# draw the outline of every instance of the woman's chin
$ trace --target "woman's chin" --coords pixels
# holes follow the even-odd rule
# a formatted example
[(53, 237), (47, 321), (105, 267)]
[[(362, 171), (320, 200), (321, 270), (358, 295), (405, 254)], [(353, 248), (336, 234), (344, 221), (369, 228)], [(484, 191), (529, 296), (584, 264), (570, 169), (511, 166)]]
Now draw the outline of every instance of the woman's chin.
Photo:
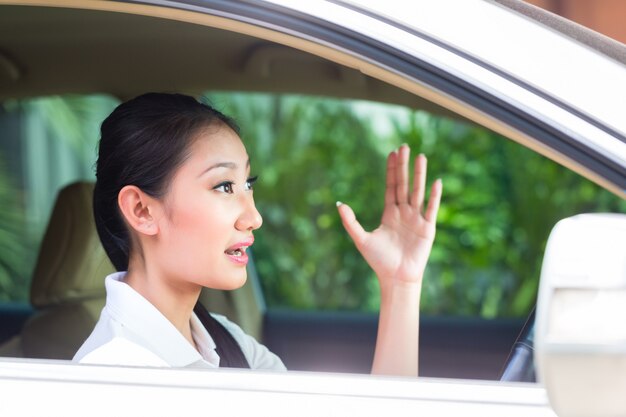
[(243, 274), (234, 274), (227, 278), (222, 276), (218, 282), (211, 283), (205, 286), (212, 289), (221, 290), (235, 290), (240, 288), (246, 283), (247, 279), (247, 275), (244, 269)]

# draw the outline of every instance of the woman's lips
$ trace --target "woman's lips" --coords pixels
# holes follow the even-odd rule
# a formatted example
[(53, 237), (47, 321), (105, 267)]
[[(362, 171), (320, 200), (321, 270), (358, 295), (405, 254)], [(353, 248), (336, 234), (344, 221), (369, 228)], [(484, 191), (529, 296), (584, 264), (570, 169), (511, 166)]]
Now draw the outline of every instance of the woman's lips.
[(229, 247), (225, 252), (225, 254), (230, 260), (239, 265), (246, 265), (249, 259), (247, 254), (246, 249), (252, 245), (255, 239), (251, 236), (250, 237)]
[(228, 258), (233, 262), (240, 265), (247, 265), (249, 259), (248, 256), (245, 251), (242, 250), (240, 255), (225, 253)]

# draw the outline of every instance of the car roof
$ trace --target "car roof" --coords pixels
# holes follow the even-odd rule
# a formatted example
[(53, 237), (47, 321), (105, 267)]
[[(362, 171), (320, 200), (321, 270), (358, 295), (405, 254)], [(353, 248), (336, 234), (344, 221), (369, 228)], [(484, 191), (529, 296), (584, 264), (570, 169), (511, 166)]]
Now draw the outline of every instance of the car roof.
[(514, 0), (493, 0), (497, 3), (548, 27), (553, 30), (561, 33), (621, 63), (626, 65), (626, 45), (618, 41), (558, 15), (524, 1)]
[[(517, 0), (509, 0), (498, 2), (482, 0), (466, 0), (462, 2), (451, 0), (417, 0), (409, 2), (398, 0), (350, 0), (342, 2), (355, 11), (369, 15), (421, 38), (428, 39), (455, 54), (464, 57), (477, 65), (499, 74), (527, 89), (547, 97), (552, 101), (611, 129), (623, 139), (626, 135), (626, 122), (622, 109), (626, 107), (626, 46), (605, 36), (536, 7)], [(387, 30), (378, 34), (387, 44), (409, 51), (411, 45), (404, 45), (401, 36)], [(363, 34), (376, 32), (372, 26), (361, 25)], [(293, 4), (285, 0), (267, 0), (283, 4)], [(338, 20), (338, 12), (324, 14)]]

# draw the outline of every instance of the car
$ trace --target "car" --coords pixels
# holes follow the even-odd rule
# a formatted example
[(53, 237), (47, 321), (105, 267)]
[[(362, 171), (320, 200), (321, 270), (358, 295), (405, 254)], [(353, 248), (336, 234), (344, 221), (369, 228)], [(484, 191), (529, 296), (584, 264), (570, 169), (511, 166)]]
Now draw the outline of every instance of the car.
[[(37, 257), (18, 253), (18, 245), (2, 246), (3, 277), (0, 292), (30, 293), (31, 305), (4, 303), (0, 309), (0, 385), (6, 394), (0, 408), (4, 415), (50, 413), (61, 414), (151, 412), (159, 414), (197, 410), (208, 406), (237, 414), (248, 411), (260, 414), (435, 414), (459, 412), (472, 415), (575, 415), (578, 401), (590, 401), (578, 391), (576, 397), (551, 376), (568, 375), (550, 360), (560, 359), (558, 347), (573, 347), (575, 338), (556, 344), (549, 337), (549, 295), (557, 287), (546, 267), (540, 281), (544, 295), (536, 309), (538, 346), (550, 348), (552, 356), (539, 352), (539, 363), (553, 371), (540, 375), (540, 383), (497, 381), (525, 351), (510, 349), (532, 331), (538, 272), (547, 235), (557, 221), (580, 211), (617, 211), (594, 241), (614, 248), (608, 261), (592, 250), (588, 268), (619, 264), (626, 181), (626, 46), (517, 0), (330, 1), (196, 1), (0, 0), (0, 124), (2, 153), (8, 155), (3, 170), (15, 174), (22, 186), (19, 193), (2, 183), (3, 206), (19, 207), (2, 219), (3, 227), (16, 242), (20, 236), (44, 235)], [(67, 361), (96, 321), (103, 302), (102, 276), (111, 269), (89, 224), (90, 169), (96, 137), (93, 129), (118, 102), (148, 91), (179, 91), (208, 98), (236, 116), (268, 186), (257, 199), (266, 219), (249, 284), (236, 293), (204, 293), (212, 309), (226, 313), (280, 356), (292, 371), (282, 374), (221, 369), (208, 371), (76, 365)], [(420, 336), (420, 379), (364, 376), (370, 367), (377, 316), (371, 311), (317, 311), (315, 302), (353, 306), (352, 293), (371, 294), (368, 284), (346, 285), (348, 271), (365, 271), (355, 255), (347, 255), (351, 242), (316, 232), (338, 224), (322, 210), (330, 192), (356, 200), (377, 185), (380, 151), (393, 145), (384, 132), (397, 127), (441, 163), (432, 168), (467, 167), (463, 177), (444, 178), (444, 198), (462, 202), (443, 211), (430, 269), (440, 279), (425, 283), (424, 309), (434, 312), (464, 302), (482, 317), (423, 316)], [(288, 293), (278, 275), (290, 276), (296, 270), (313, 275), (322, 301), (313, 300), (298, 311), (281, 304)], [(444, 285), (451, 275), (465, 273), (466, 266), (438, 251), (437, 246), (483, 254), (481, 269), (463, 276), (471, 283), (458, 294)], [(345, 124), (355, 120), (345, 108), (371, 119), (381, 140), (367, 139), (362, 132), (335, 123), (322, 134), (311, 133), (336, 113)], [(537, 180), (526, 184), (510, 176), (483, 178), (491, 151), (500, 169)], [(339, 163), (320, 164), (323, 155), (340, 157), (340, 153), (367, 162), (349, 172)], [(496, 252), (502, 256), (497, 263), (528, 266), (520, 283), (491, 263)], [(510, 229), (503, 240), (498, 225), (514, 216), (527, 219), (528, 230)], [(543, 157), (555, 163), (544, 169), (564, 181), (555, 186), (532, 174), (544, 170)], [(287, 161), (306, 166), (312, 174), (300, 180), (289, 176)], [(560, 222), (554, 233), (569, 233), (592, 222), (584, 220)], [(300, 240), (313, 242), (299, 250), (296, 263), (271, 252), (289, 252)], [(366, 198), (358, 215), (372, 222), (380, 214)], [(332, 278), (321, 261), (354, 266)], [(28, 275), (35, 264), (31, 288), (12, 286), (19, 274)], [(495, 190), (513, 190), (504, 215)], [(314, 107), (322, 116), (312, 126), (299, 124)], [(304, 294), (312, 292), (297, 275), (288, 286)], [(480, 221), (462, 216), (462, 210), (484, 211)], [(246, 127), (257, 124), (260, 139), (246, 137)], [(272, 93), (243, 97), (256, 105), (243, 106), (241, 92)], [(571, 196), (583, 198), (569, 211), (558, 208), (573, 201)], [(516, 377), (534, 370), (527, 360)], [(608, 389), (607, 407), (620, 400)], [(467, 202), (470, 187), (484, 191)], [(500, 307), (514, 317), (495, 318)], [(318, 247), (337, 249), (332, 259)], [(18, 219), (31, 226), (14, 231)], [(296, 195), (286, 204), (280, 200), (282, 194)], [(494, 281), (503, 281), (510, 289), (491, 286)], [(288, 124), (279, 118), (286, 114), (295, 114)], [(274, 141), (277, 124), (286, 128)], [(429, 134), (432, 124), (444, 139)], [(575, 359), (585, 363), (593, 350)], [(75, 103), (78, 112), (62, 111)], [(457, 269), (437, 270), (450, 263)], [(462, 261), (465, 252), (451, 252)]]

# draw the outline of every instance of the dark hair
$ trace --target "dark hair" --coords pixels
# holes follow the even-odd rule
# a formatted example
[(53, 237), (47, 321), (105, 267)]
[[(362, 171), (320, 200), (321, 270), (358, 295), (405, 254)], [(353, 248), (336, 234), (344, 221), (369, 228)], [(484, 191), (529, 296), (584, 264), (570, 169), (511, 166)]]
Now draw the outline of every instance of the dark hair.
[(233, 120), (210, 106), (199, 102), (192, 97), (180, 94), (147, 93), (119, 105), (102, 123), (96, 172), (96, 182), (93, 197), (93, 206), (96, 228), (103, 246), (114, 267), (119, 271), (127, 270), (131, 247), (130, 234), (118, 208), (117, 199), (120, 190), (127, 185), (134, 185), (153, 197), (160, 197), (164, 195), (175, 172), (188, 156), (188, 149), (201, 130), (215, 124), (224, 124), (239, 134), (239, 128)]
[[(118, 207), (117, 200), (119, 192), (125, 185), (134, 185), (153, 197), (163, 197), (175, 172), (188, 156), (188, 149), (203, 129), (218, 124), (226, 125), (239, 134), (239, 128), (233, 120), (210, 106), (199, 102), (191, 97), (179, 94), (147, 93), (119, 105), (102, 123), (96, 172), (96, 182), (93, 197), (93, 210), (97, 231), (106, 253), (118, 271), (127, 270), (131, 247), (130, 234)], [(248, 368), (248, 363), (240, 347), (230, 333), (198, 303), (194, 310), (216, 344), (221, 366)]]

